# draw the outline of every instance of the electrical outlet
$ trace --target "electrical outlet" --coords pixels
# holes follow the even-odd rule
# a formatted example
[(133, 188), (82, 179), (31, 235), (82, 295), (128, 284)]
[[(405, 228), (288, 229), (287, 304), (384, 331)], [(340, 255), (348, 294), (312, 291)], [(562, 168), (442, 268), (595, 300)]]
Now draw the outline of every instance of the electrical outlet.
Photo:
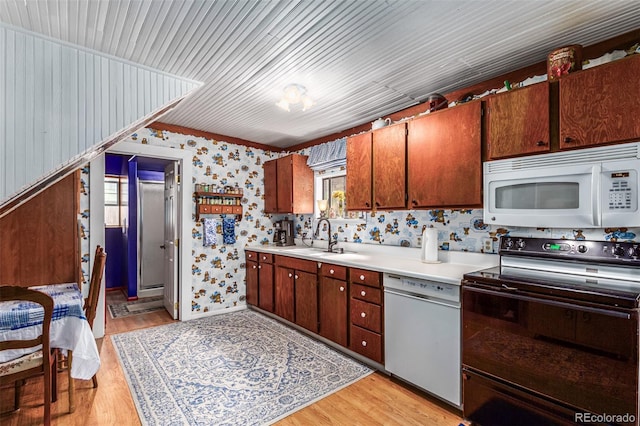
[(482, 243), (483, 241), (483, 252), (486, 253), (493, 253), (494, 251), (494, 242), (492, 238), (483, 238)]

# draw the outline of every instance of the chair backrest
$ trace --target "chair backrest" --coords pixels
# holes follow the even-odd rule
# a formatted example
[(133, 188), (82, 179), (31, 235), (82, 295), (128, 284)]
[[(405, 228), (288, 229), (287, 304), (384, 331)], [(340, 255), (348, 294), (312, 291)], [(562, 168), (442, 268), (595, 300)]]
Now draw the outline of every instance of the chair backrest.
[(54, 305), (53, 299), (48, 295), (39, 291), (29, 289), (25, 287), (11, 286), (0, 286), (0, 302), (13, 301), (29, 301), (41, 305), (44, 310), (42, 333), (38, 336), (34, 338), (25, 340), (4, 340), (0, 341), (0, 350), (17, 349), (24, 349), (31, 348), (38, 345), (42, 345), (45, 366), (50, 352), (50, 340), (49, 335)]
[(96, 309), (100, 292), (100, 288), (105, 268), (107, 255), (104, 251), (102, 247), (98, 245), (95, 252), (93, 268), (90, 279), (89, 295), (85, 301), (85, 307), (84, 305), (85, 315), (92, 329), (92, 327), (96, 314)]

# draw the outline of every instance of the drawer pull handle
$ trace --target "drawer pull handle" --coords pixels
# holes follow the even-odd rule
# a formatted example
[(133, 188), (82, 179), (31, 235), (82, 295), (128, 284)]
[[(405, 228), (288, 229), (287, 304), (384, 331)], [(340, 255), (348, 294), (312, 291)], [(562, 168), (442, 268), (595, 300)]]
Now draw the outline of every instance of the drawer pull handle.
[(331, 268), (329, 272), (331, 273), (329, 274), (334, 274), (334, 270), (332, 269)]
[(366, 291), (362, 290), (360, 294), (362, 295), (360, 296), (364, 296), (362, 297), (366, 296)]
[(359, 315), (363, 318), (367, 317), (366, 316), (366, 313), (364, 312), (363, 312)]
[(294, 275), (291, 273), (289, 273), (288, 276), (290, 278)]
[(360, 275), (359, 279), (360, 277), (360, 280), (364, 280), (365, 278), (365, 276), (364, 275)]
[(367, 342), (363, 340), (361, 343), (362, 346), (365, 347), (367, 346)]
[(340, 292), (344, 292), (345, 288), (344, 286), (340, 286), (339, 288)]

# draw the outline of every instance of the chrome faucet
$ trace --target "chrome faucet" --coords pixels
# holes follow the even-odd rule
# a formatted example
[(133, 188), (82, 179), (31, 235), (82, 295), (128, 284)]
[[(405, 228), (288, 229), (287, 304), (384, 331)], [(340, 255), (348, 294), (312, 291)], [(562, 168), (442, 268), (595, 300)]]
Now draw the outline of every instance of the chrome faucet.
[(326, 218), (321, 218), (320, 220), (319, 218), (317, 225), (314, 235), (317, 238), (319, 235), (320, 225), (322, 221), (326, 221), (328, 225), (328, 247), (327, 251), (329, 252), (333, 252), (333, 246), (334, 246), (338, 243), (337, 241), (333, 239), (331, 231), (331, 225), (330, 221)]

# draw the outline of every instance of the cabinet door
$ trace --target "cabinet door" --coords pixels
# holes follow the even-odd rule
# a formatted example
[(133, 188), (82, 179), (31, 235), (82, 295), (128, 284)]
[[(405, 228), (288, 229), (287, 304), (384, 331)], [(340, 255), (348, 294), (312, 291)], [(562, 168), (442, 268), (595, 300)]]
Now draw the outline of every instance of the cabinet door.
[(323, 276), (320, 280), (319, 298), (320, 322), (320, 335), (332, 341), (345, 347), (348, 345), (348, 312), (347, 307), (348, 299), (347, 284), (345, 281)]
[(371, 210), (372, 206), (372, 133), (365, 133), (347, 138), (347, 165), (346, 178), (347, 210)]
[(307, 164), (307, 156), (296, 154), (291, 154), (292, 164), (291, 162), (292, 171), (292, 208), (291, 212), (295, 214), (314, 214), (314, 179), (313, 172)]
[(258, 263), (254, 261), (247, 261), (246, 265), (246, 297), (247, 303), (254, 306), (258, 305), (259, 291)]
[(375, 209), (394, 209), (406, 207), (406, 127), (405, 123), (388, 126), (373, 132), (373, 193)]
[(273, 265), (268, 263), (259, 263), (258, 276), (259, 287), (258, 296), (259, 294), (258, 306), (263, 309), (270, 312), (274, 312), (274, 286)]
[(294, 270), (277, 265), (275, 275), (275, 314), (293, 323), (295, 319), (294, 302)]
[(295, 319), (297, 324), (315, 333), (318, 333), (318, 294), (317, 275), (306, 272), (296, 270), (294, 273), (295, 283)]
[(277, 213), (277, 160), (266, 161), (263, 165), (264, 177), (264, 208), (266, 213)]
[(566, 149), (623, 141), (637, 140), (640, 136), (640, 104), (639, 100), (640, 88), (640, 54), (562, 77), (559, 82), (560, 87), (559, 94), (560, 149)]
[(291, 155), (277, 159), (277, 211), (280, 213), (293, 213), (293, 168)]
[(519, 155), (546, 152), (550, 151), (549, 102), (549, 84), (545, 82), (488, 97), (487, 101), (487, 144), (490, 159), (496, 159)]
[(481, 158), (481, 102), (475, 101), (408, 121), (408, 186), (410, 208), (428, 207), (470, 207), (481, 206), (482, 169)]

